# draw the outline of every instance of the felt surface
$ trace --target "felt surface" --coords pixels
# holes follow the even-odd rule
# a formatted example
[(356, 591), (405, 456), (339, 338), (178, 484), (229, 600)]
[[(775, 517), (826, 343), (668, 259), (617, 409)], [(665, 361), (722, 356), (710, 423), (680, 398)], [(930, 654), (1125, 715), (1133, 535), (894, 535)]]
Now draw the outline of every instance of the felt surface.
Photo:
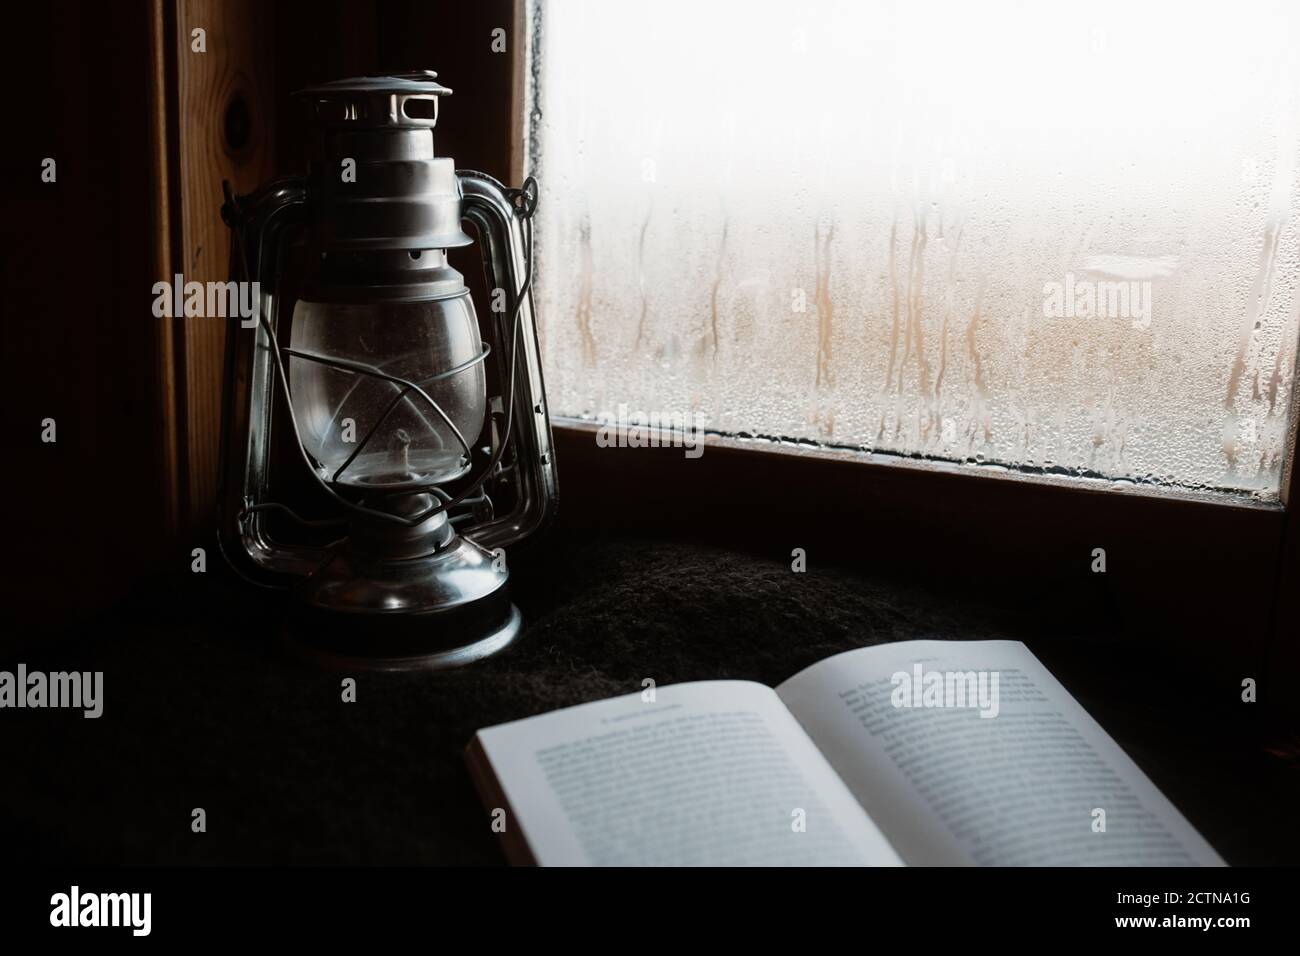
[[(433, 674), (357, 674), (358, 702), (341, 702), (340, 675), (284, 659), (272, 639), (285, 605), (217, 572), (157, 582), (54, 643), (44, 640), (0, 659), (0, 668), (103, 670), (105, 715), (88, 721), (78, 712), (10, 710), (0, 713), (4, 782), (0, 789), (0, 845), (36, 862), (75, 864), (160, 863), (352, 863), (493, 864), (504, 862), (462, 760), (463, 747), (478, 728), (581, 702), (637, 691), (646, 676), (663, 685), (687, 680), (735, 678), (774, 684), (829, 654), (868, 644), (922, 637), (961, 639), (1015, 638), (1026, 642), (1232, 864), (1300, 862), (1294, 807), (1300, 804), (1300, 777), (1292, 745), (1227, 705), (1205, 706), (1196, 678), (1104, 635), (1045, 635), (1017, 614), (945, 593), (826, 567), (795, 575), (786, 562), (694, 545), (556, 534), (512, 565), (516, 600), (529, 621), (525, 638), (507, 653), (462, 670)], [(207, 833), (191, 833), (191, 810), (206, 810)]]

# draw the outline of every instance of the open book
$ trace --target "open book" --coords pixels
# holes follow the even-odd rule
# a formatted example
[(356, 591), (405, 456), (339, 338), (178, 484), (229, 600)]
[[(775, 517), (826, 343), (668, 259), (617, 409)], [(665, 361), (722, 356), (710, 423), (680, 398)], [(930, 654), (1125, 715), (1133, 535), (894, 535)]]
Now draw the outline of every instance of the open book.
[(1223, 865), (1221, 858), (1021, 642), (947, 642), (926, 640), (889, 644), (846, 652), (813, 664), (774, 689), (742, 680), (686, 683), (591, 703), (481, 730), (467, 748), (467, 759), (483, 800), (503, 826), (511, 862), (563, 865)]

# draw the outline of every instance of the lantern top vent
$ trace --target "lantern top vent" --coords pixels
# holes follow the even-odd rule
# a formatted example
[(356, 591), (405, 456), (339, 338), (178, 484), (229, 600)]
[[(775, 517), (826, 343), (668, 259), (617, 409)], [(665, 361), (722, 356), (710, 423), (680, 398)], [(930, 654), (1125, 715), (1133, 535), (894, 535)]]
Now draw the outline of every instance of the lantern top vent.
[(339, 80), (313, 86), (297, 91), (293, 95), (310, 100), (313, 118), (323, 126), (357, 128), (431, 128), (436, 125), (438, 114), (438, 98), (452, 93), (451, 89), (435, 81), (436, 72), (426, 70), (388, 75), (372, 75)]

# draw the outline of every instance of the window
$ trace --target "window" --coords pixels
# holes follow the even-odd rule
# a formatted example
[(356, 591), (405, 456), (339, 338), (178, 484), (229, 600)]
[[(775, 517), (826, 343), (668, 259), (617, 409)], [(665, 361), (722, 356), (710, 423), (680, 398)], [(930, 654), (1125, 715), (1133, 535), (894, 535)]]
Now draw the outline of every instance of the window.
[(529, 164), (543, 185), (537, 233), (539, 317), (553, 413), (586, 420), (617, 413), (696, 414), (717, 433), (1124, 484), (1278, 501), (1289, 433), (1300, 313), (1297, 163), (1300, 159), (1300, 9), (1293, 2), (1220, 4), (877, 2), (587, 2), (529, 3), (533, 39), (527, 118)]

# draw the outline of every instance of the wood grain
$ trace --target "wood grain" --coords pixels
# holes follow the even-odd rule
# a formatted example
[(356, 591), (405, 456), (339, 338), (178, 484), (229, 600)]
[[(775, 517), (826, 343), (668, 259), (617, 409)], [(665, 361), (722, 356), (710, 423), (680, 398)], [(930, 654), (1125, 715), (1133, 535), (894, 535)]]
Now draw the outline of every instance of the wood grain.
[[(173, 276), (169, 148), (167, 47), (170, 41), (164, 0), (151, 0), (149, 16), (150, 86), (150, 113), (151, 215), (155, 238), (151, 248), (153, 272), (158, 278)], [(174, 329), (170, 320), (155, 323), (157, 358), (155, 392), (158, 413), (157, 428), (163, 532), (169, 539), (177, 534), (180, 524), (182, 462), (178, 438), (178, 413), (181, 405), (177, 398)]]
[(530, 39), (530, 20), (527, 0), (514, 0), (513, 23), (510, 36), (512, 77), (511, 82), (509, 184), (521, 184), (527, 174), (527, 152), (529, 141), (529, 98), (532, 94), (528, 62)]
[[(172, 99), (177, 200), (171, 223), (179, 235), (179, 254), (172, 266), (183, 272), (186, 281), (222, 281), (228, 278), (229, 234), (220, 217), (222, 179), (229, 179), (237, 192), (249, 192), (271, 177), (274, 168), (271, 6), (254, 0), (175, 0), (173, 41), (175, 95)], [(184, 451), (179, 484), (181, 524), (196, 531), (211, 526), (219, 461), (220, 413), (225, 324), (220, 318), (177, 318), (170, 321), (177, 340), (172, 383), (180, 402), (176, 422), (177, 442)], [(246, 142), (228, 141), (226, 113), (241, 98), (247, 109)], [(192, 30), (206, 30), (206, 52), (193, 51)]]

